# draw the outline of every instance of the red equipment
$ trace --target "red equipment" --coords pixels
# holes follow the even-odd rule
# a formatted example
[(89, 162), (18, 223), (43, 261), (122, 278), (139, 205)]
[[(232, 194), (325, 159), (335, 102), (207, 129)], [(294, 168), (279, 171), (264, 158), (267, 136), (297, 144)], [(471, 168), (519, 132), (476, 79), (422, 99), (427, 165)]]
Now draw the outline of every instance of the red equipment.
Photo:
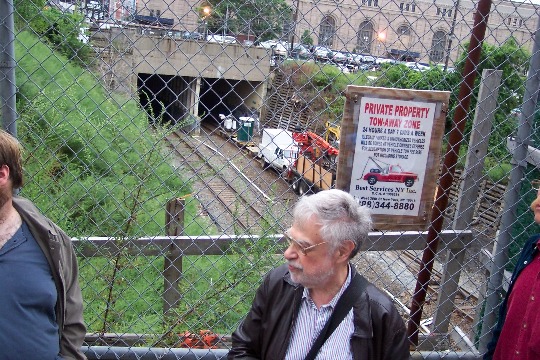
[(322, 158), (327, 158), (331, 163), (335, 163), (336, 158), (339, 154), (339, 150), (330, 145), (326, 140), (317, 134), (310, 131), (305, 131), (303, 132), (293, 132), (293, 139), (297, 142), (300, 147), (300, 151), (302, 155), (306, 156), (313, 161), (317, 161)]
[(202, 348), (204, 349), (217, 348), (216, 344), (218, 343), (220, 339), (218, 335), (209, 330), (200, 330), (198, 336), (197, 334), (186, 331), (180, 334), (179, 334), (181, 342), (180, 347), (185, 348)]

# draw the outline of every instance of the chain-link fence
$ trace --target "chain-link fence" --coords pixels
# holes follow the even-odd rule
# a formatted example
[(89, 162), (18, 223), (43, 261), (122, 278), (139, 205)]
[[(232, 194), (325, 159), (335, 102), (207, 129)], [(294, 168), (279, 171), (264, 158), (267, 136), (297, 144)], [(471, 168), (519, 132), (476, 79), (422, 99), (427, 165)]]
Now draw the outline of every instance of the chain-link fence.
[[(424, 299), (414, 300), (420, 267), (426, 269), (424, 245), (433, 233), (402, 232), (400, 228), (374, 233), (354, 263), (361, 273), (391, 296), (409, 328), (419, 327), (418, 349), (431, 356), (444, 349), (446, 356), (479, 356), (484, 351), (505, 284), (504, 270), (512, 271), (516, 255), (526, 238), (537, 231), (527, 207), (535, 196), (529, 181), (539, 177), (535, 166), (537, 85), (528, 73), (536, 71), (534, 39), (540, 9), (532, 2), (357, 0), (324, 1), (286, 0), (214, 1), (99, 1), (71, 2), (35, 0), (0, 1), (2, 54), (0, 83), (3, 127), (16, 134), (24, 146), (26, 183), (20, 194), (30, 199), (73, 238), (78, 254), (89, 346), (228, 349), (230, 335), (248, 310), (255, 291), (266, 271), (283, 261), (281, 235), (291, 222), (291, 209), (299, 195), (324, 187), (313, 179), (290, 178), (291, 155), (273, 148), (273, 154), (261, 154), (259, 146), (275, 128), (309, 136), (314, 152), (325, 158), (326, 171), (334, 175), (339, 145), (347, 85), (450, 91), (441, 159), (451, 161), (440, 172), (456, 178), (448, 193), (448, 208), (442, 194), (449, 184), (442, 181), (433, 213), (445, 219), (439, 227), (434, 226), (441, 218), (430, 218), (439, 243)], [(421, 307), (421, 322), (411, 325), (410, 308), (413, 303)], [(501, 70), (494, 80), (489, 69)]]

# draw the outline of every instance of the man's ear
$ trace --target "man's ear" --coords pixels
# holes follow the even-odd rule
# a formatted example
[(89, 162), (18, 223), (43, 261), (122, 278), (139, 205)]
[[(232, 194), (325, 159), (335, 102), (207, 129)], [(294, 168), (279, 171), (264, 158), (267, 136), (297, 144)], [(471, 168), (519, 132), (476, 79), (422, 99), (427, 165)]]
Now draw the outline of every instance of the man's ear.
[(4, 164), (5, 165), (0, 165), (0, 186), (3, 185), (7, 184), (10, 180), (10, 170), (8, 166)]
[(344, 258), (348, 262), (351, 252), (354, 250), (355, 246), (354, 242), (350, 240), (345, 240), (341, 245), (338, 250), (339, 258)]

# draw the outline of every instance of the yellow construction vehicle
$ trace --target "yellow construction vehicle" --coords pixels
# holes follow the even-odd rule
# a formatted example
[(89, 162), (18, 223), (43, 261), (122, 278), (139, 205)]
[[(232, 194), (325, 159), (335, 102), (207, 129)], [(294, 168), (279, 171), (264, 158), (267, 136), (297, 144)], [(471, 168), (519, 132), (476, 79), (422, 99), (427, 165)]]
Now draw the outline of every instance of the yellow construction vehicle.
[(325, 134), (325, 140), (335, 148), (339, 148), (340, 132), (340, 126), (327, 121), (325, 125), (326, 129)]

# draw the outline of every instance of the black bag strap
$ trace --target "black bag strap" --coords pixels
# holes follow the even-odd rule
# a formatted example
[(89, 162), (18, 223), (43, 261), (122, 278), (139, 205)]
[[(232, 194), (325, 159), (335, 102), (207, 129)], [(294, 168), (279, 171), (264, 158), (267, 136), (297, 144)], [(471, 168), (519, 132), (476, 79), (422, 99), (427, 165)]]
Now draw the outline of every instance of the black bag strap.
[(355, 300), (358, 298), (368, 285), (368, 281), (364, 277), (359, 274), (356, 274), (351, 281), (348, 287), (347, 287), (338, 301), (333, 312), (318, 336), (305, 359), (306, 360), (314, 360), (318, 353), (321, 347), (337, 327), (343, 320), (352, 308)]

